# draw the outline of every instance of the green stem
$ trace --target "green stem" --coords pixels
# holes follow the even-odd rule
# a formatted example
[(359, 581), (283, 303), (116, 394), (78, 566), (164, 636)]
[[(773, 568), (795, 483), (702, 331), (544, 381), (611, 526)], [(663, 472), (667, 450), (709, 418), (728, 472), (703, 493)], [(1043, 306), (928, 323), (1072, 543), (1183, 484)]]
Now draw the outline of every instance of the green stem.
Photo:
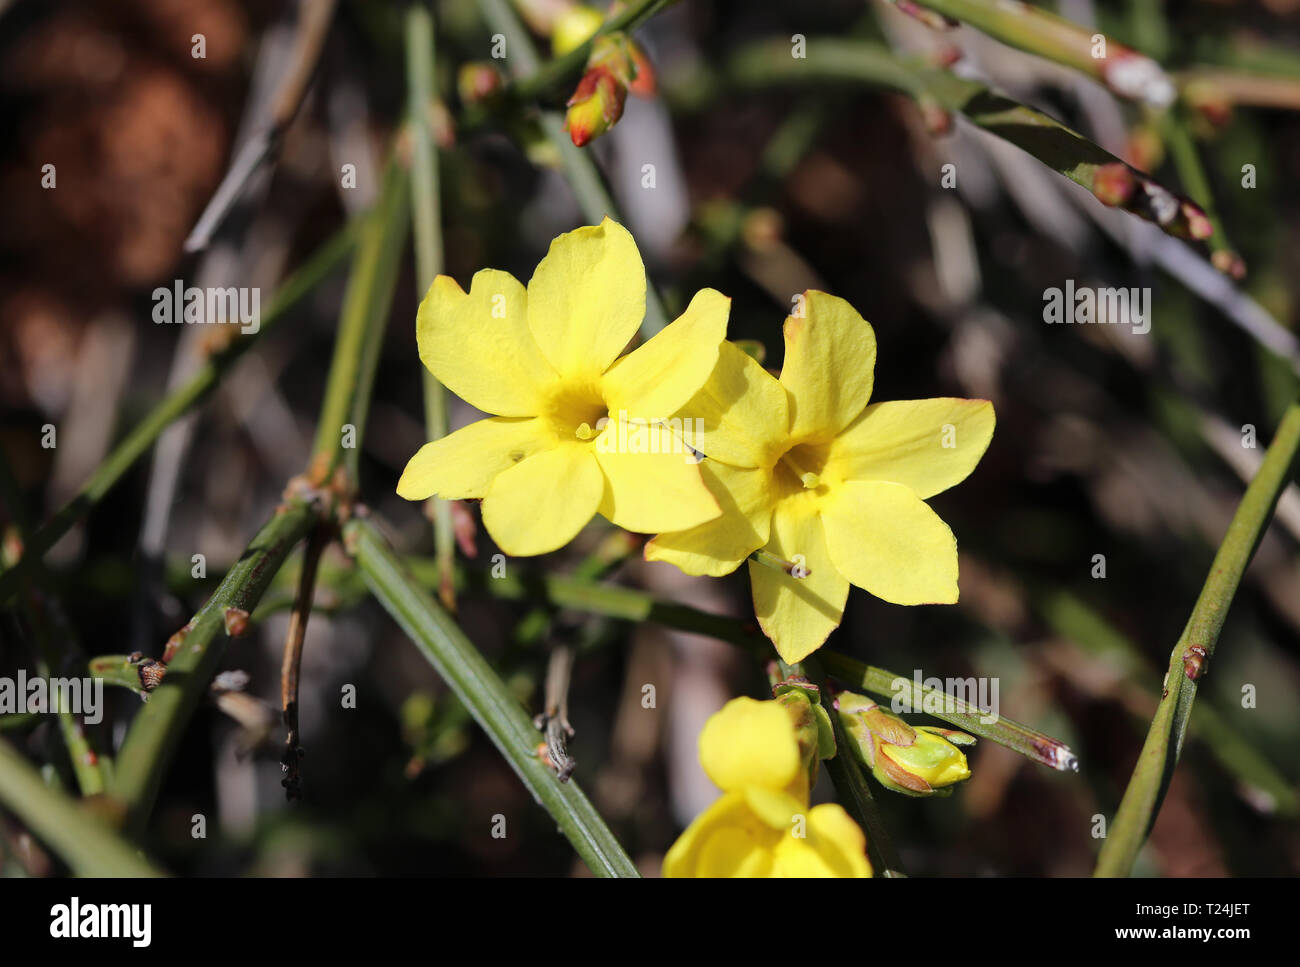
[(1163, 107), (1173, 100), (1175, 87), (1155, 61), (1105, 37), (1105, 56), (1095, 56), (1099, 49), (1092, 39), (1100, 33), (1025, 3), (1002, 0), (916, 0), (920, 5), (967, 24), (1007, 45), (1080, 71), (1098, 80), (1122, 97), (1144, 101)]
[[(280, 506), (251, 542), (205, 605), (193, 616), (168, 666), (166, 675), (132, 723), (118, 757), (113, 791), (127, 808), (132, 828), (142, 828), (151, 810), (165, 772), (183, 736), (185, 727), (219, 667), (228, 630), (239, 632), (238, 612), (252, 612), (275, 574), (292, 549), (320, 519), (317, 510), (305, 500), (293, 499)], [(234, 611), (234, 621), (227, 625), (227, 611)]]
[(1212, 253), (1212, 261), (1215, 267), (1237, 279), (1245, 274), (1245, 266), (1224, 231), (1222, 220), (1211, 189), (1209, 180), (1182, 110), (1174, 108), (1162, 113), (1160, 128), (1179, 178), (1189, 197), (1201, 207), (1210, 221), (1214, 231), (1207, 241)]
[[(1117, 669), (1123, 676), (1123, 682), (1144, 697), (1157, 696), (1150, 702), (1153, 706), (1158, 698), (1149, 663), (1136, 644), (1075, 595), (1060, 589), (1032, 597), (1033, 608), (1060, 637), (1075, 644), (1095, 663)], [(1189, 724), (1189, 732), (1204, 744), (1221, 768), (1234, 777), (1242, 788), (1252, 790), (1254, 802), (1267, 801), (1270, 812), (1289, 817), (1300, 815), (1300, 796), (1287, 778), (1233, 726), (1229, 717), (1203, 697), (1199, 700), (1197, 715)], [(1141, 724), (1149, 723), (1151, 711), (1144, 713), (1133, 707), (1133, 702), (1123, 701), (1124, 705)]]
[(743, 88), (763, 88), (775, 85), (822, 85), (833, 82), (856, 82), (885, 87), (910, 96), (923, 106), (965, 116), (971, 123), (1025, 151), (1044, 164), (1115, 206), (1158, 225), (1167, 233), (1180, 238), (1200, 238), (1209, 225), (1199, 208), (1050, 116), (1004, 96), (979, 83), (915, 59), (902, 59), (878, 42), (818, 36), (807, 40), (808, 57), (794, 59), (786, 42), (758, 42), (742, 48), (728, 61), (727, 78)]
[(162, 875), (140, 852), (66, 795), (48, 786), (37, 771), (6, 741), (0, 739), (0, 801), (79, 875), (114, 877), (152, 877)]
[[(416, 265), (417, 299), (422, 299), (443, 267), (438, 158), (431, 131), (430, 111), (437, 98), (434, 61), (436, 53), (433, 18), (423, 5), (412, 4), (407, 13), (407, 64), (410, 126), (413, 150), (411, 176)], [(455, 544), (450, 501), (435, 496), (424, 505), (433, 520), (435, 550), (440, 569), (440, 598), (445, 607), (455, 609), (453, 577)], [(447, 392), (426, 366), (422, 371), (426, 430), (428, 441), (440, 439), (448, 434)]]
[(999, 715), (991, 716), (958, 697), (881, 668), (870, 666), (832, 651), (821, 651), (820, 655), (831, 675), (845, 683), (888, 699), (903, 698), (903, 711), (924, 712), (949, 723), (962, 730), (1002, 745), (1040, 764), (1059, 770), (1077, 770), (1079, 761), (1071, 749), (1059, 740)]
[(1238, 506), (1189, 619), (1170, 656), (1162, 698), (1117, 813), (1100, 852), (1095, 875), (1103, 877), (1129, 876), (1140, 848), (1153, 825), (1180, 756), (1201, 674), (1211, 659), (1230, 606), (1244, 572), (1267, 527), (1279, 497), (1290, 480), (1300, 446), (1300, 399), (1289, 406), (1259, 469)]
[(859, 763), (851, 750), (851, 740), (844, 731), (838, 715), (829, 705), (830, 697), (826, 684), (826, 674), (818, 658), (825, 655), (808, 657), (801, 663), (809, 679), (820, 688), (835, 735), (836, 755), (824, 761), (840, 802), (859, 824), (867, 838), (868, 854), (876, 875), (886, 877), (904, 876), (901, 860), (881, 817), (879, 807)]
[(350, 487), (356, 488), (361, 447), (375, 374), (404, 247), (410, 214), (407, 202), (410, 181), (394, 158), (388, 164), (379, 201), (365, 218), (343, 302), (335, 348), (313, 449), (312, 476), (314, 483), (325, 483), (339, 466), (345, 467)]
[(592, 872), (602, 876), (635, 877), (638, 871), (575, 781), (560, 783), (534, 752), (542, 737), (504, 683), (452, 619), (410, 575), (372, 522), (356, 517), (344, 527), (344, 543), (354, 555), (368, 586), (391, 616), (420, 649), (485, 731), (532, 795), (546, 808)]
[[(544, 90), (577, 72), (585, 62), (590, 48), (590, 41), (564, 57), (551, 62), (543, 67), (531, 38), (507, 0), (479, 0), (480, 9), (490, 28), (506, 37), (507, 60), (516, 79), (514, 92), (523, 99), (531, 99), (537, 91)], [(622, 224), (623, 220), (591, 153), (575, 146), (565, 129), (563, 112), (541, 109), (538, 122), (559, 155), (565, 176), (573, 190), (584, 216), (590, 224), (598, 224), (606, 215)], [(665, 327), (670, 319), (655, 286), (647, 284), (646, 315), (641, 327), (641, 337), (648, 339)], [(673, 0), (643, 0), (607, 22), (599, 33), (631, 26), (652, 15)]]
[(17, 590), (22, 579), (53, 545), (90, 511), (152, 445), (165, 429), (199, 403), (214, 389), (231, 366), (262, 335), (284, 318), (293, 306), (327, 276), (354, 243), (355, 225), (350, 223), (322, 246), (281, 285), (266, 312), (262, 315), (258, 331), (236, 337), (227, 348), (211, 357), (191, 380), (160, 401), (98, 467), (73, 498), (27, 541), (22, 557), (13, 567), (0, 574), (0, 606), (6, 604)]

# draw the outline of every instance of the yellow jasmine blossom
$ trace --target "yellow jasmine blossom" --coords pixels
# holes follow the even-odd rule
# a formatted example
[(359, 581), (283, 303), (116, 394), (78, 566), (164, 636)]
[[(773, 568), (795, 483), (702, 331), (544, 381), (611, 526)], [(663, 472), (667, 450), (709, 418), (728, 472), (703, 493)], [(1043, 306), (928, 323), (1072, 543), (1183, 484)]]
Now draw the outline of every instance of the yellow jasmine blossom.
[(845, 300), (812, 289), (800, 297), (801, 308), (784, 321), (785, 361), (778, 380), (736, 346), (725, 342), (708, 383), (681, 411), (703, 422), (691, 444), (710, 458), (702, 466), (703, 477), (722, 508), (721, 516), (695, 528), (659, 535), (646, 546), (646, 559), (671, 562), (689, 574), (723, 575), (732, 571), (757, 550), (786, 563), (786, 570), (749, 561), (753, 600), (759, 623), (786, 662), (798, 662), (818, 648), (841, 621), (850, 583), (894, 604), (953, 603), (958, 599), (956, 541), (950, 529), (924, 501), (963, 480), (974, 468), (990, 442), (995, 420), (989, 401), (947, 398), (870, 403), (876, 351), (873, 329)]
[(522, 556), (546, 553), (567, 544), (597, 512), (628, 531), (648, 533), (694, 527), (719, 515), (719, 509), (691, 456), (662, 425), (698, 391), (714, 367), (727, 324), (729, 300), (711, 288), (699, 291), (681, 316), (640, 347), (620, 357), (645, 316), (645, 270), (632, 236), (608, 217), (598, 226), (586, 226), (556, 238), (526, 287), (507, 273), (489, 268), (475, 274), (468, 294), (450, 277), (438, 275), (418, 310), (417, 338), (421, 360), (439, 381), (472, 405), (492, 415), (422, 447), (408, 463), (396, 490), (406, 500), (482, 498), (483, 525), (505, 553)]
[(808, 772), (790, 713), (781, 704), (738, 697), (709, 719), (699, 739), (700, 760), (709, 776), (725, 794), (692, 822), (664, 857), (664, 877), (870, 877), (872, 871), (865, 854), (865, 836), (845, 811), (835, 803), (808, 807)]

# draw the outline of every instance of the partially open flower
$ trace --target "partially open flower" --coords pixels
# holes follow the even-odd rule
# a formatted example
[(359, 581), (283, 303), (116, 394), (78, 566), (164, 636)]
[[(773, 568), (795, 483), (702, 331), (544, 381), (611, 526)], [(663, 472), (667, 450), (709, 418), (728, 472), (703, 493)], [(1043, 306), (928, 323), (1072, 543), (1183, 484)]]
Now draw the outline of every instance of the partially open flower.
[(807, 694), (791, 688), (771, 702), (738, 697), (709, 719), (700, 735), (699, 750), (702, 767), (725, 794), (692, 822), (665, 856), (662, 873), (667, 877), (870, 877), (863, 833), (841, 807), (831, 803), (809, 808), (809, 763), (818, 757), (818, 724)]
[(910, 726), (866, 697), (843, 691), (836, 699), (837, 713), (854, 750), (880, 783), (893, 791), (916, 797), (951, 793), (949, 787), (970, 777), (971, 773), (965, 755), (957, 746), (974, 744), (975, 738), (961, 731), (927, 726)]

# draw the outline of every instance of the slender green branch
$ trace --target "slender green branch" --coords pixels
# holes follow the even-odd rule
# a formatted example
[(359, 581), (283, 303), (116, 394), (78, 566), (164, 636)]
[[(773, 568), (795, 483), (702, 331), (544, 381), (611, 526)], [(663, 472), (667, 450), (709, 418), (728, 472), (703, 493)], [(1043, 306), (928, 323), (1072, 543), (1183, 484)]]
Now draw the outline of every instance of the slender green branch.
[(922, 6), (969, 25), (1005, 44), (1082, 72), (1101, 82), (1117, 95), (1163, 107), (1171, 103), (1176, 93), (1173, 83), (1155, 61), (1097, 32), (1027, 3), (1004, 0), (915, 0)]
[(941, 118), (956, 112), (983, 130), (1015, 145), (1044, 164), (1095, 194), (1101, 201), (1153, 222), (1175, 237), (1201, 239), (1211, 234), (1212, 227), (1200, 208), (1046, 114), (1001, 95), (977, 81), (969, 80), (919, 60), (900, 58), (881, 44), (854, 39), (818, 37), (807, 39), (809, 57), (793, 58), (785, 42), (759, 42), (740, 49), (727, 64), (726, 76), (741, 88), (855, 82), (885, 87), (906, 94)]
[(75, 873), (88, 876), (152, 877), (162, 875), (140, 852), (67, 795), (47, 785), (36, 770), (7, 742), (0, 738), (0, 802), (26, 825), (38, 838), (62, 857)]
[(869, 784), (851, 748), (851, 740), (845, 733), (838, 714), (829, 705), (830, 695), (826, 683), (826, 675), (818, 656), (810, 656), (801, 663), (810, 681), (817, 685), (828, 704), (827, 711), (834, 730), (836, 753), (832, 758), (824, 761), (841, 804), (859, 824), (866, 836), (869, 856), (876, 876), (896, 877), (905, 875), (899, 855), (885, 826)]
[(1218, 550), (1190, 618), (1170, 656), (1160, 702), (1133, 773), (1101, 851), (1095, 875), (1104, 877), (1127, 876), (1131, 871), (1140, 848), (1153, 825), (1180, 756), (1199, 682), (1211, 658), (1240, 580), (1269, 523), (1277, 501), (1290, 480), (1300, 447), (1300, 399), (1290, 405), (1254, 479), (1248, 486)]
[[(590, 49), (590, 42), (543, 67), (531, 38), (507, 0), (479, 0), (480, 11), (492, 30), (505, 36), (508, 62), (516, 79), (515, 93), (526, 99), (577, 72), (585, 62)], [(588, 222), (595, 225), (606, 215), (618, 221), (623, 220), (592, 155), (586, 150), (576, 147), (565, 130), (563, 113), (553, 110), (540, 110), (539, 123), (558, 154), (566, 177)], [(606, 23), (600, 33), (629, 27), (649, 17), (673, 0), (642, 0)], [(641, 329), (642, 336), (648, 339), (666, 326), (670, 319), (654, 285), (647, 285), (645, 317)]]
[(424, 654), (493, 741), (530, 793), (545, 807), (594, 874), (605, 876), (637, 877), (636, 868), (575, 782), (560, 783), (534, 752), (543, 739), (510, 691), (454, 621), (410, 575), (372, 522), (356, 517), (344, 527), (344, 543), (355, 557), (369, 587), (386, 610)]
[(280, 506), (228, 572), (214, 594), (175, 638), (174, 654), (165, 656), (168, 661), (165, 678), (133, 721), (118, 756), (113, 792), (125, 804), (132, 828), (142, 828), (152, 808), (164, 774), (180, 743), (185, 727), (219, 667), (226, 637), (237, 636), (246, 630), (247, 619), (290, 551), (319, 520), (319, 511), (308, 499), (292, 498)]
[(345, 467), (351, 488), (356, 486), (360, 452), (375, 374), (409, 225), (408, 195), (411, 183), (394, 158), (388, 164), (379, 201), (366, 215), (344, 298), (331, 368), (318, 422), (311, 469), (312, 483), (325, 483), (339, 466)]
[[(410, 126), (413, 147), (411, 174), (416, 266), (417, 299), (422, 299), (443, 267), (443, 247), (439, 190), (439, 162), (431, 131), (430, 111), (437, 98), (434, 62), (436, 54), (432, 15), (423, 5), (413, 4), (407, 14), (407, 66)], [(435, 496), (425, 503), (425, 511), (433, 520), (435, 550), (440, 569), (439, 597), (445, 608), (455, 610), (453, 582), (455, 542), (450, 501)], [(448, 433), (447, 391), (426, 366), (423, 370), (423, 382), (426, 434), (429, 441), (440, 439)]]
[(236, 337), (225, 349), (213, 355), (191, 380), (160, 401), (98, 467), (73, 498), (30, 538), (19, 561), (11, 568), (0, 574), (0, 606), (6, 604), (17, 590), (22, 579), (50, 548), (93, 508), (151, 446), (165, 429), (199, 403), (215, 388), (234, 362), (251, 347), (255, 340), (280, 322), (301, 299), (325, 278), (352, 246), (356, 226), (350, 223), (324, 244), (282, 284), (261, 320), (258, 331)]
[(1228, 239), (1211, 189), (1209, 180), (1187, 123), (1179, 109), (1173, 108), (1163, 113), (1161, 120), (1161, 131), (1180, 180), (1187, 193), (1204, 211), (1213, 228), (1213, 233), (1208, 239), (1212, 263), (1221, 271), (1236, 279), (1245, 275), (1245, 264)]
[(819, 652), (829, 674), (847, 684), (888, 699), (899, 698), (904, 711), (924, 712), (978, 736), (1001, 744), (1038, 763), (1055, 769), (1077, 771), (1078, 759), (1071, 749), (1059, 740), (999, 715), (992, 715), (966, 702), (962, 698), (878, 667), (871, 666), (831, 651)]
[[(1080, 599), (1067, 591), (1057, 589), (1032, 599), (1033, 607), (1057, 634), (1078, 646), (1091, 660), (1119, 670), (1125, 683), (1154, 706), (1160, 694), (1150, 678), (1151, 666), (1136, 644)], [(1300, 796), (1287, 778), (1242, 734), (1232, 725), (1228, 717), (1206, 697), (1200, 697), (1196, 717), (1189, 722), (1189, 732), (1202, 742), (1221, 767), (1252, 793), (1252, 802), (1267, 802), (1269, 811), (1288, 817), (1300, 816)], [(1142, 712), (1132, 701), (1123, 704), (1141, 724), (1150, 723), (1151, 711)]]

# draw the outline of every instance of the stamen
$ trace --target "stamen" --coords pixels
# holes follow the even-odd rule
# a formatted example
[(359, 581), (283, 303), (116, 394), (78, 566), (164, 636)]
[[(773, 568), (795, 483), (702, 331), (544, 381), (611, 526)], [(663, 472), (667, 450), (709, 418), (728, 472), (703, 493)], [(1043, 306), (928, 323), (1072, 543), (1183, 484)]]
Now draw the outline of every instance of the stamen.
[(820, 476), (816, 473), (804, 470), (792, 456), (790, 450), (781, 457), (782, 461), (800, 480), (806, 489), (817, 489), (821, 484)]
[(781, 571), (787, 575), (797, 579), (807, 578), (811, 573), (805, 564), (786, 560), (764, 549), (759, 549), (750, 554), (750, 559), (762, 565)]
[(585, 441), (591, 439), (593, 435), (592, 429), (587, 422), (583, 422), (577, 427), (576, 434), (579, 439)]

